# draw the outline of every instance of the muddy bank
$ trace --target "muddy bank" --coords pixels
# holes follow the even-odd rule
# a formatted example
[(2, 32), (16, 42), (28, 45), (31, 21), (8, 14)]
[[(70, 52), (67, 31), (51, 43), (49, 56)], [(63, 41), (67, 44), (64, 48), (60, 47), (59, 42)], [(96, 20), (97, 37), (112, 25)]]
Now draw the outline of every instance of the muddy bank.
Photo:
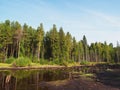
[(105, 85), (99, 82), (95, 82), (95, 81), (83, 78), (79, 79), (73, 80), (67, 80), (59, 81), (55, 82), (57, 81), (53, 82), (55, 81), (51, 82), (41, 82), (39, 85), (39, 87), (43, 90), (120, 90), (119, 88), (117, 88), (110, 86)]
[(65, 80), (57, 81), (43, 82), (39, 83), (39, 87), (43, 90), (120, 90), (120, 69), (112, 69), (110, 70), (101, 72), (97, 73), (96, 73), (94, 78), (90, 77), (85, 77), (81, 76), (81, 77), (76, 79), (76, 78)]

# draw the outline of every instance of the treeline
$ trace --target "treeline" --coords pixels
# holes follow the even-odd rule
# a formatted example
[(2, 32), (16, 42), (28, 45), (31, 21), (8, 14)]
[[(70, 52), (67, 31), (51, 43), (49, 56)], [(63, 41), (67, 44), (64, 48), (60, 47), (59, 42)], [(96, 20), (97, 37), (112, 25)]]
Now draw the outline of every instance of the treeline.
[(56, 25), (53, 25), (53, 26), (49, 31), (45, 33), (44, 30), (43, 24), (41, 23), (37, 28), (37, 29), (32, 28), (32, 27), (25, 24), (22, 27), (21, 24), (19, 22), (15, 21), (11, 22), (8, 20), (4, 21), (6, 22), (1, 22), (0, 25), (0, 62), (5, 62), (6, 59), (12, 57), (17, 58), (21, 56), (31, 58), (32, 61), (36, 60), (39, 61), (42, 59), (50, 61), (58, 60), (60, 62), (65, 61), (69, 61), (71, 60), (75, 62), (87, 61), (94, 62), (120, 62), (120, 47), (119, 43), (117, 43), (117, 47), (113, 47), (113, 44), (111, 43), (108, 45), (106, 42), (102, 43), (101, 42), (91, 43), (91, 45), (88, 45), (86, 37), (84, 35), (82, 40), (78, 41), (77, 42), (74, 36), (73, 38), (69, 32), (65, 33), (62, 27), (59, 29), (57, 29)]

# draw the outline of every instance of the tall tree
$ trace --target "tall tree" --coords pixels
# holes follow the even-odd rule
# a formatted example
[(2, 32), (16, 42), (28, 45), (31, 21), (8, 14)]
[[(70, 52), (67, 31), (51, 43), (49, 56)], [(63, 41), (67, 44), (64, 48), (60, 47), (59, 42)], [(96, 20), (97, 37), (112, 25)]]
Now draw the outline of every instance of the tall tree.
[(116, 56), (115, 60), (116, 58), (115, 62), (118, 62), (116, 63), (120, 62), (120, 46), (119, 42), (117, 42), (116, 52)]
[(37, 45), (38, 47), (37, 56), (39, 62), (40, 58), (41, 46), (43, 42), (44, 37), (44, 33), (43, 24), (41, 23), (39, 27), (37, 29), (37, 35), (38, 45)]
[(83, 45), (82, 41), (79, 41), (78, 44), (78, 60), (79, 62), (83, 60), (84, 60), (84, 52)]
[(14, 24), (13, 28), (11, 28), (15, 31), (13, 35), (13, 51), (14, 57), (19, 57), (20, 49), (20, 45), (21, 39), (23, 34), (21, 29), (22, 29), (20, 24), (18, 24), (20, 23), (16, 21)]
[(87, 60), (88, 58), (88, 46), (86, 36), (84, 34), (83, 38), (83, 42), (84, 54), (84, 59)]
[(59, 58), (60, 60), (64, 60), (68, 58), (66, 58), (67, 52), (67, 47), (66, 43), (65, 34), (62, 27), (61, 27), (59, 31), (59, 46), (60, 44), (59, 48), (60, 46), (60, 51)]
[(50, 31), (50, 41), (51, 45), (49, 46), (51, 46), (52, 58), (53, 59), (59, 59), (60, 48), (59, 47), (59, 35), (57, 30), (56, 25), (53, 25), (53, 27)]
[(72, 37), (70, 33), (68, 32), (67, 32), (66, 36), (65, 40), (66, 39), (67, 48), (67, 52), (66, 59), (68, 60), (72, 59), (71, 55), (72, 57), (71, 53), (72, 49)]
[(71, 55), (72, 59), (72, 60), (77, 61), (77, 43), (75, 37), (73, 37), (73, 41), (72, 48), (72, 57)]
[(45, 59), (49, 59), (49, 61), (51, 56), (52, 58), (52, 52), (51, 45), (50, 32), (46, 32), (46, 34), (44, 40), (45, 53), (44, 57), (45, 55)]

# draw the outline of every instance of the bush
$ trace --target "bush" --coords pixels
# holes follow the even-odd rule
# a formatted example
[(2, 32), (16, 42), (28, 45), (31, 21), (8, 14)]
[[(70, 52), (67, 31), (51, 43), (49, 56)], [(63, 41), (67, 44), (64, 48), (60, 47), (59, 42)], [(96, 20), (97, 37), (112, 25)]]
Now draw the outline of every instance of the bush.
[(40, 64), (42, 65), (49, 64), (49, 61), (42, 59), (40, 59)]
[(54, 64), (60, 65), (58, 64), (60, 64), (60, 60), (58, 59), (54, 59), (56, 60), (50, 61)]
[(14, 62), (15, 60), (15, 58), (13, 57), (11, 57), (9, 58), (4, 62), (10, 64)]
[(47, 64), (51, 65), (55, 65), (56, 64), (52, 61), (48, 61), (50, 62)]
[(59, 64), (61, 65), (68, 66), (68, 62), (67, 61), (63, 61)]
[(75, 63), (75, 61), (73, 60), (67, 60), (68, 63)]
[(80, 64), (83, 65), (88, 65), (91, 64), (87, 61), (81, 61)]
[(32, 62), (31, 61), (29, 58), (23, 57), (19, 57), (18, 59), (13, 62), (13, 66), (20, 66), (18, 67), (30, 66)]

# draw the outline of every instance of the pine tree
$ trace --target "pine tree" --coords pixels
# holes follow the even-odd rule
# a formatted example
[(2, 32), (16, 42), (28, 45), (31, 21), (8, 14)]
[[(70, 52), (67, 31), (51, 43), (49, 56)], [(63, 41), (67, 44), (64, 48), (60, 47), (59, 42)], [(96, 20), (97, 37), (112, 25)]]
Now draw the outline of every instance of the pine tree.
[(50, 31), (50, 43), (51, 53), (52, 57), (50, 57), (54, 60), (55, 59), (59, 59), (60, 48), (59, 45), (59, 35), (57, 30), (56, 25), (53, 25), (53, 27)]
[(38, 46), (37, 44), (38, 48), (37, 54), (38, 62), (40, 60), (40, 56), (41, 48), (43, 41), (44, 37), (44, 33), (43, 24), (41, 23), (39, 27), (37, 29), (37, 36)]
[(67, 46), (65, 36), (65, 34), (62, 27), (61, 27), (59, 31), (59, 44), (60, 50), (59, 57), (60, 61), (67, 59), (66, 57), (67, 53)]
[(84, 59), (87, 60), (88, 60), (88, 48), (86, 36), (84, 34), (83, 38), (83, 42), (84, 54)]
[(83, 44), (82, 41), (79, 41), (78, 44), (78, 60), (79, 62), (83, 60), (84, 54)]
[(71, 51), (72, 55), (72, 57), (71, 55), (72, 59), (72, 60), (77, 61), (77, 43), (75, 37), (73, 37), (73, 41), (72, 48), (72, 53)]
[(72, 46), (72, 37), (70, 33), (68, 31), (65, 38), (66, 40), (67, 48), (67, 52), (66, 59), (68, 60), (72, 60), (72, 56), (71, 58), (72, 54), (71, 56)]

